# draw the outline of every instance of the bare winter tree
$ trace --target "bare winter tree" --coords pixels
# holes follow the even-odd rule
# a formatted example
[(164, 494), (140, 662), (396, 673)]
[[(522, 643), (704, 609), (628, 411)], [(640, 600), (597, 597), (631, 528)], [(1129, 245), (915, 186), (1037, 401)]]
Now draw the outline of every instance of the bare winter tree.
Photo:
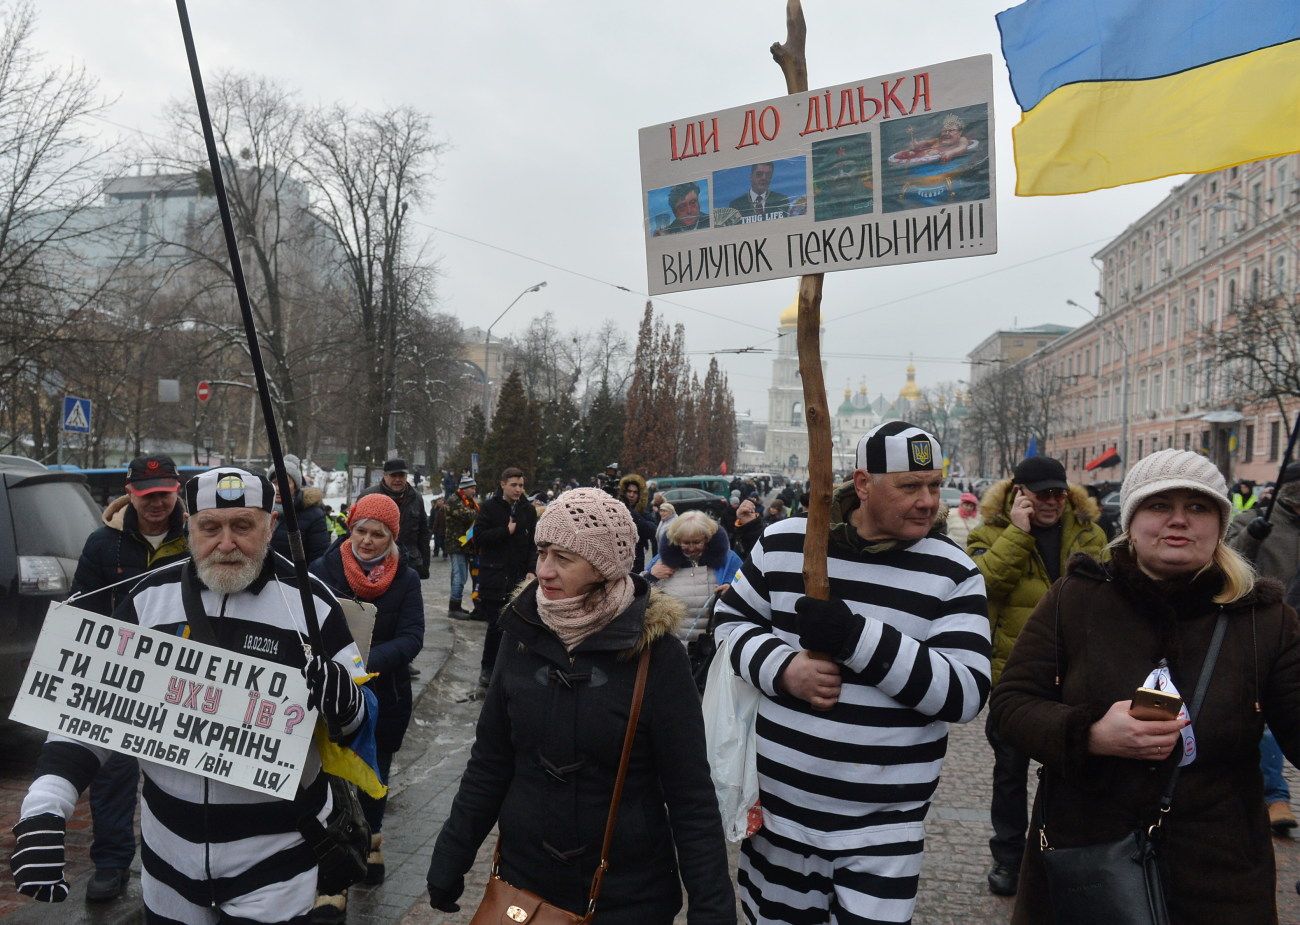
[(112, 278), (112, 262), (105, 261), (99, 274), (85, 272), (85, 254), (106, 247), (120, 214), (96, 207), (99, 177), (108, 169), (108, 152), (94, 141), (85, 120), (107, 108), (98, 95), (96, 82), (79, 67), (47, 68), (32, 45), (36, 22), (33, 3), (24, 2), (0, 8), (0, 343), (0, 452), (13, 452), (23, 439), (31, 439), (31, 451), (38, 459), (52, 456), (59, 408), (57, 398), (67, 386), (60, 352), (88, 330), (96, 299)]
[[(297, 452), (311, 454), (316, 442), (311, 409), (337, 407), (337, 395), (326, 394), (331, 378), (320, 374), (322, 356), (337, 356), (354, 331), (345, 309), (347, 294), (332, 269), (339, 265), (333, 236), (309, 211), (311, 195), (295, 169), (302, 149), (304, 113), (293, 91), (271, 80), (226, 72), (218, 74), (207, 89), (214, 133), (259, 339), (286, 444)], [(226, 290), (221, 311), (191, 314), (195, 322), (217, 335), (230, 335), (232, 347), (243, 343), (224, 237), (214, 201), (190, 222), (162, 223), (155, 228), (157, 264), (172, 271), (175, 283), (193, 296)], [(192, 100), (174, 100), (166, 109), (172, 137), (152, 153), (179, 178), (194, 177), (200, 191), (211, 189), (207, 154)], [(220, 369), (204, 378), (221, 378)]]
[(1287, 429), (1291, 427), (1287, 399), (1300, 396), (1300, 299), (1281, 282), (1274, 280), (1266, 293), (1248, 293), (1247, 298), (1227, 307), (1227, 323), (1217, 328), (1207, 328), (1199, 334), (1198, 341), (1207, 360), (1224, 378), (1227, 391), (1247, 404), (1270, 403), (1277, 406)]
[(413, 314), (427, 310), (431, 296), (430, 277), (435, 267), (406, 221), (409, 205), (426, 202), (438, 158), (446, 145), (434, 139), (428, 117), (407, 106), (382, 112), (355, 112), (339, 105), (314, 111), (304, 123), (304, 151), (299, 163), (311, 181), (314, 213), (330, 231), (341, 253), (358, 330), (354, 348), (364, 361), (357, 380), (366, 407), (377, 410), (363, 444), (373, 447), (386, 446), (389, 418), (396, 413), (400, 340), (408, 335)]

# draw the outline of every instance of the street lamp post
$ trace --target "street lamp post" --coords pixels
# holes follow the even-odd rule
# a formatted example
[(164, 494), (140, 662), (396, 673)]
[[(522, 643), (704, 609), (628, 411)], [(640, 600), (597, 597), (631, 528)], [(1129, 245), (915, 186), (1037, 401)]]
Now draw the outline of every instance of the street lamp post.
[(488, 325), (484, 342), (485, 346), (483, 361), (483, 397), (482, 408), (485, 426), (488, 418), (489, 394), (489, 387), (488, 368), (490, 335), (493, 328), (525, 294), (538, 291), (547, 285), (546, 280), (522, 290), (501, 313)]
[(1122, 480), (1127, 468), (1128, 456), (1127, 446), (1129, 419), (1129, 379), (1130, 357), (1127, 345), (1123, 337), (1111, 329), (1112, 326), (1105, 326), (1097, 313), (1072, 300), (1066, 300), (1066, 304), (1079, 309), (1090, 315), (1121, 350), (1123, 361), (1121, 376), (1121, 433), (1119, 445), (1120, 468), (1120, 479)]

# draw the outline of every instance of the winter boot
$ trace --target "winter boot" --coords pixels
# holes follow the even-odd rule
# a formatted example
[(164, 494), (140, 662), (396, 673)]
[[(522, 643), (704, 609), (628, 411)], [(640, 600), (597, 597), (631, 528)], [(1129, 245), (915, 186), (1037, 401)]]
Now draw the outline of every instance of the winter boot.
[(310, 916), (310, 920), (313, 925), (342, 925), (346, 920), (347, 893), (345, 889), (342, 893), (330, 895), (318, 895)]
[(370, 850), (367, 860), (367, 870), (364, 882), (369, 885), (378, 885), (383, 883), (385, 878), (385, 860), (381, 849), (383, 838), (382, 832), (371, 836)]

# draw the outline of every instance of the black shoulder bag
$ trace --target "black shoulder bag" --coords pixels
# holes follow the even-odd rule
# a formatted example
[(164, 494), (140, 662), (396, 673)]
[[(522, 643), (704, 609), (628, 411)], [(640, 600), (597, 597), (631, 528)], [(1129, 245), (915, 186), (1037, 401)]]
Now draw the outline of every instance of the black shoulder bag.
[[(324, 825), (319, 821), (308, 803), (305, 790), (300, 786), (293, 801), (298, 831), (318, 860), (318, 891), (323, 895), (333, 895), (362, 880), (366, 875), (371, 836), (355, 787), (352, 783), (322, 770), (332, 796), (332, 810)], [(180, 578), (182, 603), (192, 639), (217, 646), (217, 637), (194, 586), (192, 562), (182, 564)]]
[[(1074, 848), (1055, 849), (1050, 846), (1046, 832), (1046, 798), (1042, 799), (1039, 832), (1042, 861), (1047, 881), (1056, 925), (1169, 925), (1157, 850), (1161, 823), (1171, 807), (1172, 796), (1181, 768), (1175, 768), (1161, 797), (1156, 821), (1148, 827), (1136, 829), (1117, 841)], [(1227, 614), (1220, 612), (1188, 714), (1193, 720), (1197, 717), (1218, 655), (1226, 628)]]

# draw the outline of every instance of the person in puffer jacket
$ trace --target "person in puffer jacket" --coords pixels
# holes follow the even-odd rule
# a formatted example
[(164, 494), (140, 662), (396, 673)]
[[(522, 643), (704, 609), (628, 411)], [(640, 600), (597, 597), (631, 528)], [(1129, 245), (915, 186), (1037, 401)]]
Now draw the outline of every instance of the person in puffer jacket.
[[(1070, 556), (1081, 552), (1100, 559), (1108, 538), (1097, 523), (1100, 509), (1082, 486), (1068, 484), (1063, 464), (1049, 456), (1028, 457), (1017, 466), (1013, 476), (988, 488), (980, 505), (984, 524), (969, 533), (967, 549), (986, 581), (993, 648), (992, 677), (995, 688), (1019, 634), (1041, 598), (1061, 575)], [(989, 843), (994, 862), (987, 879), (991, 893), (1014, 896), (1028, 827), (1027, 796), (1028, 758), (1003, 742), (989, 724), (985, 731), (994, 752), (993, 789), (990, 812), (994, 834)]]

